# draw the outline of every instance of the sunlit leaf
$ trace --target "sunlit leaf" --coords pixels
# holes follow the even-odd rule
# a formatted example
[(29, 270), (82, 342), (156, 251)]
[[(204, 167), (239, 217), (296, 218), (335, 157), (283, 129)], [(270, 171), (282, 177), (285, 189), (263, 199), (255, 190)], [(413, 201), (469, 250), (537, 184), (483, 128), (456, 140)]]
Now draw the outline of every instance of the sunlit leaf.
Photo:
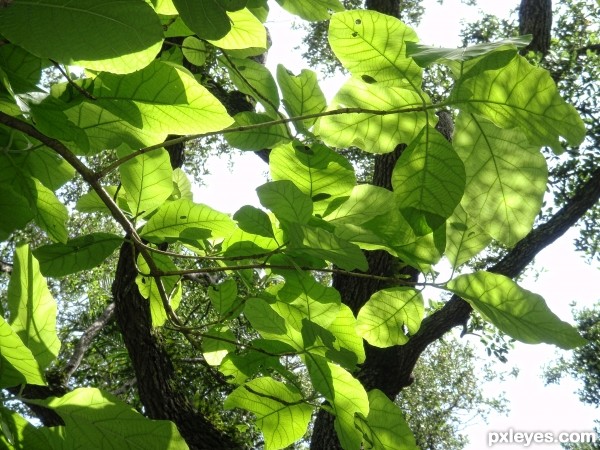
[(454, 142), (454, 147), (464, 163), (467, 179), (465, 191), (461, 204), (467, 213), (491, 236), (511, 247), (529, 232), (541, 207), (544, 193), (546, 189), (547, 171), (545, 159), (537, 147), (528, 144), (526, 136), (517, 129), (501, 129), (482, 117), (462, 113), (457, 120)]
[[(17, 413), (10, 410), (0, 405), (0, 420), (2, 424), (2, 433), (0, 433), (0, 447), (10, 450), (18, 450), (22, 449), (33, 450), (48, 450), (58, 448), (53, 446), (44, 434), (42, 430), (30, 423), (23, 417)], [(12, 442), (9, 442), (8, 436), (10, 436)]]
[(559, 138), (563, 138), (571, 145), (576, 146), (582, 142), (586, 132), (583, 122), (574, 107), (568, 104), (562, 99), (554, 82), (547, 71), (529, 64), (526, 59), (520, 56), (514, 56), (505, 66), (497, 67), (496, 52), (468, 62), (467, 75), (459, 79), (453, 90), (451, 98), (466, 111), (484, 116), (502, 129), (518, 127), (530, 144), (540, 146), (549, 146), (556, 152), (562, 151)]
[(405, 333), (404, 328), (405, 326), (410, 336), (418, 331), (424, 314), (424, 303), (421, 293), (412, 288), (402, 287), (392, 287), (375, 292), (360, 310), (357, 317), (357, 333), (372, 345), (379, 347), (387, 347), (405, 344), (409, 338)]
[(292, 181), (286, 180), (269, 182), (260, 186), (256, 189), (260, 202), (263, 206), (269, 209), (276, 215), (278, 219), (298, 223), (308, 223), (311, 217), (313, 212), (311, 199), (296, 186)]
[[(310, 70), (303, 69), (299, 75), (295, 75), (287, 70), (281, 63), (277, 67), (277, 80), (282, 92), (284, 106), (289, 116), (294, 117), (318, 113), (322, 111), (326, 108), (326, 99), (318, 84), (316, 73)], [(308, 129), (315, 123), (316, 118), (300, 121), (295, 121), (294, 125), (301, 129)]]
[(440, 227), (453, 212), (463, 196), (465, 184), (465, 171), (462, 161), (453, 149), (450, 143), (438, 132), (432, 128), (424, 128), (420, 135), (403, 152), (397, 162), (392, 175), (392, 184), (398, 203), (403, 214), (417, 235), (425, 235)]
[(337, 93), (329, 104), (328, 111), (349, 108), (357, 108), (373, 111), (348, 114), (340, 114), (325, 116), (318, 120), (315, 130), (328, 145), (342, 148), (355, 146), (370, 153), (388, 153), (393, 151), (398, 144), (410, 142), (414, 139), (428, 122), (433, 125), (436, 119), (428, 116), (423, 107), (430, 101), (417, 91), (400, 87), (388, 87), (378, 84), (370, 84), (353, 77), (348, 80)]
[(305, 194), (309, 196), (313, 201), (314, 212), (323, 213), (331, 201), (335, 198), (349, 194), (356, 183), (356, 179), (352, 165), (344, 158), (327, 147), (321, 144), (314, 144), (310, 147), (305, 147), (296, 142), (284, 145), (280, 145), (272, 150), (269, 157), (270, 172), (273, 180), (290, 180)]
[(12, 272), (7, 294), (8, 308), (10, 315), (10, 324), (12, 328), (31, 351), (39, 366), (42, 370), (47, 368), (56, 357), (61, 345), (56, 332), (56, 320), (57, 308), (56, 303), (48, 288), (46, 280), (40, 273), (38, 261), (34, 258), (28, 246), (23, 245), (16, 247)]
[(187, 60), (191, 63), (196, 66), (201, 66), (205, 64), (207, 53), (207, 49), (205, 43), (197, 38), (192, 36), (187, 36), (184, 40), (182, 44), (182, 50), (183, 54)]
[(446, 232), (446, 256), (450, 262), (455, 268), (465, 263), (485, 248), (492, 240), (491, 236), (483, 231), (476, 221), (466, 213), (462, 206), (458, 205), (453, 214), (447, 221)]
[(419, 450), (414, 437), (399, 407), (395, 404), (380, 390), (375, 389), (368, 392), (369, 404), (369, 414), (365, 421), (363, 417), (357, 417), (356, 425), (362, 432), (366, 442), (370, 443), (371, 448), (379, 450)]
[(26, 2), (14, 2), (0, 14), (0, 28), (4, 37), (35, 55), (41, 57), (50, 58), (64, 64), (83, 66), (95, 70), (104, 70), (116, 73), (129, 73), (143, 68), (154, 59), (162, 44), (162, 27), (157, 15), (148, 3), (135, 0), (107, 0), (99, 10), (96, 0), (78, 0), (75, 5), (69, 0), (55, 0), (50, 3), (40, 0), (34, 0)]
[(310, 421), (313, 407), (303, 402), (301, 393), (294, 387), (285, 384), (268, 377), (262, 377), (250, 381), (234, 390), (226, 399), (224, 405), (227, 410), (236, 407), (251, 411), (256, 416), (256, 424), (261, 430), (264, 436), (266, 450), (282, 449), (292, 444), (304, 435)]
[[(137, 261), (137, 265), (139, 272), (135, 280), (140, 294), (150, 302), (150, 308), (152, 324), (155, 327), (163, 326), (169, 317), (165, 308), (161, 294), (156, 280), (152, 277), (147, 275), (150, 271), (150, 267), (145, 259), (139, 254)], [(174, 311), (178, 308), (182, 295), (182, 290), (179, 276), (165, 276), (160, 278), (162, 285), (169, 307)], [(153, 254), (152, 256), (154, 263), (159, 270), (166, 271), (177, 270), (177, 267), (168, 256), (160, 254)]]
[[(277, 124), (275, 125), (263, 126), (243, 131), (227, 132), (224, 136), (226, 140), (231, 146), (244, 150), (259, 150), (271, 148), (282, 142), (289, 141), (289, 132), (284, 124)], [(239, 112), (234, 116), (235, 122), (234, 127), (260, 124), (276, 120), (265, 113), (247, 112)]]
[(97, 448), (99, 443), (105, 442), (110, 443), (117, 441), (120, 449), (127, 450), (145, 449), (150, 450), (187, 450), (188, 447), (174, 423), (164, 420), (152, 420), (145, 417), (130, 406), (112, 395), (93, 388), (78, 388), (59, 398), (54, 397), (36, 402), (54, 410), (66, 422), (63, 431), (66, 440), (75, 448)]
[(264, 338), (282, 342), (289, 345), (296, 350), (302, 350), (304, 346), (303, 340), (301, 334), (287, 323), (285, 319), (272, 309), (266, 301), (260, 298), (251, 298), (246, 301), (244, 310), (244, 314), (251, 324), (260, 334)]
[[(120, 165), (119, 170), (123, 187), (125, 189), (127, 202), (132, 213), (136, 217), (144, 213), (149, 213), (159, 207), (169, 198), (173, 191), (173, 173), (168, 152), (162, 148), (138, 156)], [(120, 152), (119, 157), (125, 156), (126, 152)]]
[(369, 410), (369, 400), (362, 384), (347, 371), (321, 357), (308, 355), (305, 360), (310, 378), (315, 389), (323, 395), (330, 403), (335, 415), (335, 429), (344, 450), (359, 450), (361, 446), (362, 436), (354, 424), (354, 416), (357, 412), (367, 417)]
[(226, 237), (235, 229), (235, 223), (228, 215), (217, 211), (203, 204), (196, 204), (186, 198), (167, 203), (156, 212), (145, 225), (141, 235), (150, 240), (161, 241), (167, 239), (201, 239), (211, 237)]
[(205, 360), (210, 366), (219, 366), (227, 354), (236, 350), (236, 336), (226, 326), (218, 325), (206, 331), (203, 336), (201, 344), (202, 354)]
[(415, 92), (419, 92), (421, 84), (422, 70), (413, 59), (406, 55), (406, 46), (408, 42), (417, 42), (418, 38), (414, 31), (396, 18), (375, 11), (351, 10), (334, 14), (331, 19), (328, 37), (333, 51), (343, 64), (355, 77), (359, 78), (365, 75), (370, 79), (383, 86), (408, 88)]
[(267, 48), (267, 36), (265, 26), (247, 9), (243, 9), (237, 11), (227, 12), (228, 20), (230, 22), (231, 28), (227, 34), (220, 38), (207, 38), (211, 44), (223, 49), (230, 50), (248, 49), (249, 48), (256, 49), (257, 54), (264, 52)]
[(4, 318), (0, 316), (0, 388), (15, 386), (25, 383), (40, 385), (45, 385), (43, 373), (36, 360), (32, 352), (24, 343)]
[(567, 323), (562, 321), (550, 310), (542, 297), (518, 286), (513, 280), (502, 275), (481, 271), (471, 274), (462, 275), (447, 283), (447, 288), (467, 301), (489, 321), (496, 326), (499, 330), (520, 341), (531, 344), (544, 343), (554, 344), (563, 349), (569, 349), (584, 345), (587, 341), (581, 337), (575, 328)]
[(124, 76), (103, 72), (95, 79), (93, 93), (98, 99), (94, 103), (109, 111), (138, 128), (149, 128), (155, 133), (159, 131), (169, 134), (194, 134), (220, 130), (232, 124), (233, 120), (227, 113), (224, 106), (205, 88), (196, 81), (191, 74), (184, 69), (161, 61), (154, 61), (144, 69)]
[(293, 14), (297, 15), (306, 20), (313, 21), (326, 20), (330, 18), (330, 11), (343, 11), (344, 7), (339, 0), (277, 0), (281, 7)]
[(219, 57), (218, 61), (227, 68), (231, 80), (239, 91), (253, 98), (263, 106), (270, 115), (276, 115), (280, 102), (279, 95), (275, 81), (270, 71), (262, 64), (248, 58), (237, 58), (229, 56), (230, 57)]
[(213, 306), (218, 313), (223, 316), (230, 312), (236, 303), (237, 297), (237, 285), (235, 279), (227, 279), (216, 286), (212, 285), (207, 292)]

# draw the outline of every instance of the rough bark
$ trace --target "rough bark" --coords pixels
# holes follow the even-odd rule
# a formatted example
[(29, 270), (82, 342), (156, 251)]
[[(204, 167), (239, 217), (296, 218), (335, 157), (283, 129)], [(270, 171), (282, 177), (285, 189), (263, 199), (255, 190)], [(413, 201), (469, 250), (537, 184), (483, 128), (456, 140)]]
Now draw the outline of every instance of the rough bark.
[(531, 42), (524, 50), (526, 51), (531, 50), (540, 52), (545, 56), (548, 52), (550, 47), (552, 20), (552, 0), (522, 0), (519, 9), (519, 34), (524, 35), (531, 34), (533, 37)]

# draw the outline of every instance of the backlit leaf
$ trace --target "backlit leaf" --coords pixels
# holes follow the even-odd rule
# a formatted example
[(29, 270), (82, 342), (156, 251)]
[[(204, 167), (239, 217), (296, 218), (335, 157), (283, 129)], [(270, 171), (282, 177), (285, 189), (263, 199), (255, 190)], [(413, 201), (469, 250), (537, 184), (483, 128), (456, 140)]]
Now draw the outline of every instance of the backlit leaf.
[[(318, 113), (322, 111), (326, 108), (326, 99), (318, 84), (316, 73), (310, 70), (303, 69), (299, 75), (295, 75), (288, 71), (282, 64), (277, 65), (277, 80), (282, 92), (283, 98), (283, 103), (287, 112), (290, 117), (294, 117)], [(293, 122), (295, 126), (301, 129), (308, 129), (315, 123), (316, 118)]]
[(43, 373), (36, 360), (32, 352), (24, 343), (4, 318), (0, 316), (0, 388), (16, 386), (26, 383), (38, 385), (45, 385)]
[(418, 331), (424, 314), (424, 303), (420, 292), (412, 288), (400, 287), (392, 287), (375, 292), (360, 310), (357, 317), (357, 333), (373, 346), (380, 347), (387, 347), (405, 344), (409, 338), (405, 333), (404, 328), (405, 326), (410, 336)]
[(462, 275), (447, 283), (447, 288), (467, 301), (489, 321), (496, 326), (499, 330), (520, 341), (531, 344), (544, 343), (553, 344), (564, 349), (570, 349), (586, 344), (586, 340), (582, 338), (574, 327), (560, 320), (548, 307), (542, 297), (518, 286), (514, 281), (505, 276), (483, 271), (470, 274)]
[(28, 246), (23, 245), (16, 248), (15, 253), (13, 269), (8, 287), (7, 297), (10, 316), (10, 324), (13, 330), (18, 334), (22, 341), (31, 351), (42, 370), (47, 368), (56, 357), (61, 345), (56, 332), (56, 320), (57, 308), (56, 303), (48, 288), (46, 280), (40, 273), (38, 261), (34, 258)]
[(292, 181), (286, 180), (267, 182), (256, 189), (260, 202), (263, 206), (269, 209), (276, 215), (278, 219), (296, 223), (308, 223), (311, 217), (313, 212), (311, 199), (296, 186)]
[(277, 0), (280, 6), (289, 12), (309, 21), (315, 21), (326, 20), (330, 18), (330, 11), (343, 11), (344, 7), (339, 0)]
[(270, 377), (262, 377), (250, 381), (234, 390), (225, 400), (224, 408), (229, 409), (236, 407), (244, 409), (254, 414), (256, 418), (256, 424), (261, 430), (264, 436), (266, 450), (282, 449), (298, 440), (305, 434), (311, 418), (313, 407), (303, 402), (301, 393), (294, 387), (277, 381)]

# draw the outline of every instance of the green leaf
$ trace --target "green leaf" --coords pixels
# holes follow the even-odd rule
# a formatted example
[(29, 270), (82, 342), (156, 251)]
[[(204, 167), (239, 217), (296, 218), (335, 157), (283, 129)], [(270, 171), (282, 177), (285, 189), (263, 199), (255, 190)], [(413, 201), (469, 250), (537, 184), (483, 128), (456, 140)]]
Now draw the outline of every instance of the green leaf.
[(263, 206), (269, 209), (276, 215), (279, 220), (283, 220), (295, 223), (308, 223), (312, 215), (313, 210), (311, 198), (301, 191), (292, 181), (286, 180), (267, 182), (256, 189), (260, 202)]
[(417, 235), (425, 235), (440, 227), (453, 212), (463, 196), (465, 185), (465, 170), (462, 162), (448, 141), (438, 132), (432, 128), (424, 128), (420, 135), (405, 149), (395, 165), (392, 176), (392, 184), (398, 203), (403, 214)]
[(465, 193), (461, 204), (467, 213), (491, 236), (509, 246), (513, 246), (529, 232), (541, 208), (547, 180), (547, 171), (545, 159), (537, 147), (528, 144), (527, 137), (517, 129), (500, 129), (484, 118), (468, 114), (460, 114), (457, 120), (454, 141), (454, 147), (464, 163), (467, 179)]
[(531, 41), (531, 35), (527, 35), (510, 38), (492, 43), (489, 42), (462, 48), (443, 48), (430, 46), (413, 42), (407, 42), (407, 55), (411, 57), (422, 67), (426, 67), (436, 62), (451, 61), (465, 61), (482, 56), (509, 46), (517, 48), (522, 48), (528, 45)]
[(217, 59), (227, 70), (232, 81), (239, 91), (253, 98), (263, 106), (270, 116), (276, 116), (280, 102), (279, 95), (275, 81), (270, 71), (262, 64), (247, 58), (237, 58), (230, 56), (226, 57), (222, 56)]
[(187, 36), (184, 40), (182, 44), (182, 50), (183, 54), (188, 61), (194, 65), (199, 67), (204, 65), (206, 59), (207, 53), (207, 49), (205, 43), (197, 38), (192, 36)]
[[(423, 109), (429, 101), (421, 92), (399, 87), (388, 87), (378, 84), (369, 84), (353, 77), (348, 80), (333, 98), (327, 110), (330, 111), (345, 108), (357, 108), (373, 111), (350, 114), (341, 114), (325, 116), (318, 120), (315, 130), (327, 144), (341, 148), (355, 146), (371, 153), (388, 153), (393, 151), (399, 143), (411, 142), (428, 123), (433, 124), (435, 119)], [(393, 111), (395, 113), (382, 113)]]
[(0, 67), (7, 78), (9, 83), (8, 90), (15, 94), (19, 94), (40, 91), (39, 84), (43, 67), (47, 66), (50, 62), (45, 62), (18, 46), (7, 43), (0, 47)]
[(207, 38), (209, 42), (217, 47), (227, 50), (253, 49), (252, 54), (262, 54), (267, 48), (267, 36), (266, 29), (262, 23), (247, 9), (243, 9), (238, 11), (227, 12), (228, 20), (231, 25), (231, 29), (227, 34), (220, 38)]
[(93, 93), (98, 99), (94, 102), (138, 128), (149, 128), (155, 133), (159, 131), (168, 134), (197, 134), (221, 130), (232, 124), (233, 120), (227, 113), (224, 106), (205, 88), (198, 83), (189, 72), (182, 68), (158, 60), (153, 62), (144, 69), (128, 75), (121, 76), (103, 72), (95, 79)]
[(424, 313), (424, 303), (421, 293), (412, 288), (400, 287), (394, 287), (381, 290), (373, 294), (367, 302), (360, 310), (357, 317), (357, 333), (373, 346), (380, 347), (388, 347), (405, 344), (410, 339), (405, 333), (404, 326), (408, 331), (409, 335), (415, 334), (419, 329)]
[(58, 243), (41, 246), (33, 251), (34, 256), (39, 262), (41, 271), (45, 276), (54, 277), (59, 277), (80, 271), (91, 269), (99, 265), (114, 252), (114, 250), (123, 242), (122, 238), (114, 234), (98, 232), (99, 233), (93, 233), (68, 240), (66, 244)]
[[(282, 92), (284, 106), (289, 116), (294, 117), (319, 113), (326, 109), (326, 100), (324, 95), (318, 84), (316, 73), (310, 70), (303, 69), (299, 75), (295, 75), (289, 71), (280, 63), (277, 67), (277, 80)], [(294, 125), (301, 130), (306, 130), (312, 126), (315, 122), (316, 118), (299, 121), (295, 121)]]
[(97, 448), (99, 443), (106, 442), (118, 442), (119, 449), (128, 450), (188, 450), (187, 446), (174, 423), (164, 420), (150, 420), (139, 413), (116, 397), (94, 388), (78, 388), (62, 397), (36, 401), (36, 403), (46, 406), (57, 412), (64, 421), (66, 426), (62, 429), (67, 442), (74, 448)]
[[(163, 204), (171, 195), (173, 191), (173, 173), (168, 152), (162, 148), (142, 154), (120, 165), (119, 169), (122, 184), (125, 190), (127, 202), (132, 213), (136, 217), (142, 214), (148, 214)], [(118, 152), (119, 157), (125, 156), (129, 152)]]
[(260, 209), (249, 205), (242, 206), (234, 215), (233, 219), (237, 221), (240, 228), (245, 232), (269, 238), (274, 238), (273, 226), (269, 217), (265, 212)]
[(446, 232), (446, 256), (454, 268), (456, 268), (468, 261), (474, 256), (484, 249), (492, 240), (491, 236), (484, 231), (472, 217), (467, 214), (461, 205), (458, 205), (453, 214), (447, 221)]
[(49, 95), (44, 101), (38, 104), (30, 104), (29, 107), (37, 129), (48, 136), (58, 139), (64, 142), (68, 142), (70, 147), (74, 146), (79, 150), (85, 153), (89, 152), (90, 147), (89, 140), (84, 130), (72, 123), (64, 112), (65, 106), (63, 102)]
[(462, 275), (447, 283), (447, 288), (467, 301), (489, 321), (505, 333), (517, 340), (527, 343), (533, 344), (542, 342), (556, 345), (564, 349), (570, 349), (586, 344), (586, 340), (582, 338), (574, 327), (560, 320), (548, 307), (542, 297), (520, 287), (512, 280), (502, 275), (482, 271), (471, 274)]
[(266, 450), (282, 449), (292, 444), (298, 440), (305, 434), (310, 421), (313, 408), (309, 405), (303, 402), (301, 393), (294, 387), (277, 381), (270, 377), (262, 377), (250, 381), (234, 390), (227, 398), (224, 403), (225, 409), (241, 408), (251, 412), (256, 416), (256, 424), (264, 434)]
[(362, 431), (365, 441), (370, 444), (370, 448), (381, 450), (419, 450), (414, 437), (399, 407), (395, 404), (380, 390), (375, 389), (368, 392), (369, 404), (369, 413), (366, 421), (362, 420), (356, 420), (356, 426)]
[[(155, 279), (152, 277), (144, 275), (150, 273), (150, 268), (145, 258), (139, 255), (137, 261), (137, 265), (140, 273), (136, 277), (136, 282), (139, 291), (142, 296), (149, 300), (152, 323), (154, 327), (162, 326), (168, 319), (160, 292)], [(180, 283), (180, 276), (163, 276), (160, 279), (170, 307), (174, 311), (178, 308), (182, 295), (182, 289)], [(152, 254), (153, 261), (159, 270), (166, 271), (171, 271), (179, 269), (168, 256), (160, 254)]]
[(236, 305), (237, 295), (238, 294), (236, 280), (229, 278), (218, 285), (214, 285), (209, 287), (207, 292), (213, 306), (218, 313), (222, 317), (228, 314), (233, 308)]
[(281, 246), (280, 242), (284, 242), (283, 231), (277, 227), (275, 238), (264, 237), (256, 234), (248, 233), (238, 228), (227, 238), (223, 242), (222, 246), (225, 256), (233, 257), (242, 256), (252, 257), (275, 251)]
[(547, 71), (530, 65), (525, 58), (516, 55), (503, 67), (497, 68), (496, 53), (492, 54), (468, 62), (478, 69), (472, 73), (467, 71), (467, 76), (459, 79), (452, 92), (451, 100), (466, 112), (483, 115), (500, 128), (511, 128), (518, 127), (532, 145), (551, 147), (556, 152), (561, 152), (560, 136), (571, 145), (576, 146), (583, 142), (586, 132), (583, 122), (574, 107), (566, 103), (561, 97), (553, 80)]
[(0, 315), (0, 387), (3, 388), (15, 386), (25, 383), (39, 385), (45, 385), (43, 373), (36, 360), (31, 350), (26, 346), (12, 327)]
[(107, 0), (100, 9), (95, 0), (78, 0), (75, 5), (69, 0), (55, 0), (50, 3), (40, 0), (33, 0), (26, 2), (16, 1), (0, 13), (0, 28), (4, 37), (38, 57), (49, 58), (64, 64), (81, 66), (89, 69), (110, 71), (116, 73), (129, 73), (143, 68), (152, 61), (162, 46), (162, 27), (157, 15), (148, 3), (135, 0)]
[(221, 325), (217, 325), (204, 333), (201, 346), (204, 359), (210, 366), (218, 366), (228, 354), (235, 351), (237, 347), (232, 343), (236, 341), (235, 335), (225, 326)]
[(333, 199), (349, 194), (356, 183), (356, 179), (352, 165), (343, 157), (322, 144), (314, 144), (310, 147), (305, 147), (298, 143), (283, 144), (273, 149), (269, 156), (269, 162), (270, 172), (273, 180), (290, 180), (305, 194), (313, 200), (314, 213), (323, 213)]
[[(52, 445), (41, 430), (27, 421), (27, 420), (17, 413), (10, 410), (0, 405), (0, 419), (2, 426), (2, 432), (0, 432), (0, 447), (10, 450), (19, 450), (23, 449), (32, 450), (53, 450), (57, 448)], [(10, 442), (8, 438), (10, 435)]]
[(321, 228), (297, 225), (293, 230), (289, 230), (293, 233), (293, 242), (288, 253), (292, 255), (300, 255), (319, 258), (329, 261), (345, 270), (351, 271), (357, 269), (363, 271), (368, 270), (368, 264), (364, 255), (358, 246), (339, 238), (333, 234)]
[(314, 388), (328, 400), (336, 417), (334, 425), (342, 447), (346, 450), (360, 450), (362, 437), (354, 424), (354, 416), (358, 413), (367, 416), (369, 409), (369, 400), (362, 384), (347, 371), (319, 356), (307, 355), (305, 362)]
[(48, 288), (46, 280), (41, 274), (38, 262), (33, 256), (27, 245), (21, 245), (15, 249), (13, 269), (8, 287), (7, 296), (11, 327), (16, 332), (23, 342), (31, 351), (41, 370), (45, 370), (56, 357), (61, 345), (56, 332), (56, 322), (57, 306)]
[(225, 357), (219, 369), (224, 376), (228, 378), (228, 382), (235, 384), (242, 384), (262, 371), (267, 371), (271, 368), (279, 369), (281, 365), (277, 357), (271, 356), (261, 352), (253, 350), (250, 350), (241, 355), (230, 353)]
[(13, 189), (11, 185), (4, 183), (0, 183), (0, 188), (4, 194), (0, 198), (0, 211), (10, 211), (10, 214), (0, 214), (0, 240), (4, 240), (15, 230), (23, 228), (34, 216), (34, 212), (31, 207), (28, 199)]
[(32, 203), (34, 214), (34, 219), (38, 226), (48, 234), (52, 240), (57, 242), (66, 243), (68, 238), (66, 223), (69, 217), (67, 209), (58, 199), (55, 194), (38, 180), (34, 178), (21, 176), (18, 182), (23, 192)]
[(346, 349), (356, 355), (356, 363), (360, 364), (364, 362), (366, 357), (364, 347), (364, 340), (356, 332), (357, 321), (351, 309), (346, 304), (341, 304), (337, 316), (327, 329), (335, 336), (337, 345), (342, 349)]
[[(285, 278), (285, 284), (277, 293), (277, 297), (280, 301), (277, 305), (281, 315), (297, 330), (302, 331), (304, 320), (308, 320), (326, 328), (336, 319), (341, 303), (340, 294), (336, 289), (319, 284), (312, 276), (303, 272), (279, 270), (275, 273), (282, 274)], [(283, 310), (286, 314), (281, 314)]]
[[(284, 124), (277, 124), (241, 131), (227, 132), (224, 136), (229, 145), (244, 150), (259, 150), (271, 148), (280, 143), (285, 141), (289, 141), (289, 132)], [(248, 111), (238, 113), (234, 116), (235, 122), (234, 127), (261, 124), (275, 120), (266, 113), (259, 113)]]
[(278, 341), (288, 345), (297, 350), (304, 350), (304, 343), (301, 334), (287, 323), (285, 319), (272, 309), (270, 305), (263, 299), (259, 298), (251, 298), (246, 301), (244, 310), (244, 314), (251, 324), (254, 329), (256, 329), (263, 338)]
[[(110, 214), (110, 211), (95, 191), (91, 190), (83, 195), (77, 200), (75, 207), (79, 212), (90, 213), (101, 212), (106, 214)], [(125, 190), (116, 186), (104, 186), (103, 189), (114, 199), (116, 199), (117, 205), (124, 211), (131, 213), (127, 204)]]
[(235, 224), (229, 215), (219, 212), (203, 204), (196, 204), (187, 199), (182, 199), (167, 203), (156, 212), (145, 225), (142, 231), (142, 236), (147, 239), (158, 242), (165, 240), (203, 239), (209, 237), (215, 238), (228, 236), (235, 228)]
[(177, 9), (181, 18), (190, 29), (202, 39), (219, 39), (226, 35), (231, 29), (231, 24), (228, 16), (225, 10), (219, 1), (215, 0), (173, 0), (173, 3)]
[(402, 87), (416, 92), (420, 91), (422, 75), (422, 70), (413, 59), (406, 55), (408, 42), (418, 42), (418, 37), (414, 31), (396, 18), (373, 11), (352, 10), (334, 14), (331, 19), (328, 38), (332, 49), (343, 65), (353, 75), (358, 78), (366, 75), (378, 84), (388, 87)]
[(344, 11), (344, 6), (337, 0), (277, 0), (280, 6), (292, 14), (300, 16), (303, 19), (309, 21), (315, 21), (328, 20), (330, 17), (330, 11)]
[(15, 172), (14, 167), (18, 167), (22, 173), (39, 180), (45, 186), (51, 190), (55, 191), (74, 177), (75, 171), (67, 162), (53, 151), (47, 148), (37, 148), (30, 151), (24, 151), (5, 154), (3, 158), (0, 158), (0, 182), (13, 183), (19, 172)]
[(357, 225), (363, 224), (376, 217), (387, 213), (396, 207), (396, 201), (392, 192), (384, 188), (367, 184), (356, 185), (347, 200), (343, 202), (340, 206), (323, 218), (336, 226), (347, 223)]

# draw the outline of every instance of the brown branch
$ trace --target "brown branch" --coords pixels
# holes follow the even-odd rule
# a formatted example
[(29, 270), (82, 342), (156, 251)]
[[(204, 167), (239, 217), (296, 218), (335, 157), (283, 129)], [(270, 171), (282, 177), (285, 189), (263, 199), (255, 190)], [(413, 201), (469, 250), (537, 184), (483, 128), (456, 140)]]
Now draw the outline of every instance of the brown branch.
[(4, 261), (1, 261), (0, 259), (0, 273), (5, 273), (9, 275), (12, 274), (13, 265)]
[(113, 317), (115, 307), (114, 303), (110, 303), (96, 320), (87, 328), (85, 330), (77, 343), (71, 357), (67, 363), (63, 371), (63, 384), (67, 385), (70, 378), (80, 365), (86, 352), (88, 351), (93, 341)]

